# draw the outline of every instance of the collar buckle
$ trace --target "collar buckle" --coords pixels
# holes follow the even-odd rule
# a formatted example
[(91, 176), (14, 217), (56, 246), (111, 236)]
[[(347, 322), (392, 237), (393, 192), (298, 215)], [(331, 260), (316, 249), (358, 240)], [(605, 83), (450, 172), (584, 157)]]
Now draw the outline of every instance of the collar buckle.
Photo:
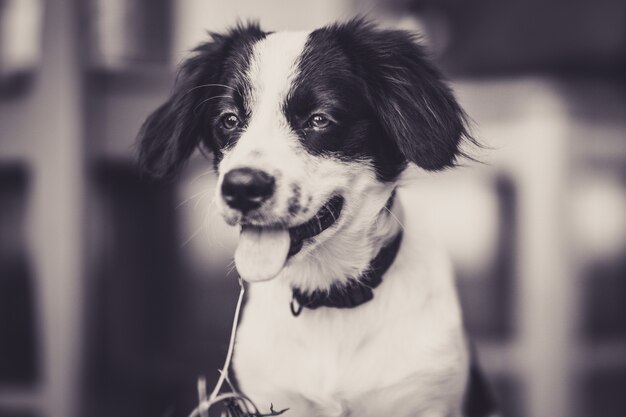
[(294, 317), (298, 317), (301, 314), (303, 307), (298, 301), (295, 296), (296, 295), (292, 295), (292, 300), (291, 298), (290, 306), (291, 312)]

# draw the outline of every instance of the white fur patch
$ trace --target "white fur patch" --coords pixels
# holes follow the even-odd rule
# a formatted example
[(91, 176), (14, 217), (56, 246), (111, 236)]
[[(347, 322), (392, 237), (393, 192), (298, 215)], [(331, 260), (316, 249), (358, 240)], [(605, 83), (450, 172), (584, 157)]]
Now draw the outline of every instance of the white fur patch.
[(282, 105), (296, 75), (297, 67), (297, 60), (303, 49), (307, 38), (307, 33), (303, 32), (274, 33), (254, 45), (247, 76), (249, 81), (251, 116), (245, 131), (234, 148), (226, 153), (220, 165), (220, 173), (241, 166), (254, 166), (261, 169), (265, 168), (269, 172), (275, 171), (277, 166), (285, 168), (290, 164), (280, 163), (280, 158), (284, 156), (291, 147), (288, 142), (293, 141), (293, 134), (282, 111)]
[[(232, 169), (245, 166), (266, 171), (275, 177), (277, 189), (273, 199), (267, 203), (261, 221), (268, 223), (284, 223), (286, 219), (287, 205), (292, 192), (292, 185), (305, 174), (298, 162), (297, 146), (298, 138), (291, 129), (282, 111), (282, 105), (297, 73), (297, 61), (305, 45), (308, 34), (304, 32), (286, 32), (273, 34), (255, 44), (247, 74), (249, 81), (251, 115), (244, 133), (240, 137), (233, 149), (226, 151), (219, 167), (221, 184), (222, 175)], [(234, 223), (238, 220), (239, 213), (221, 204), (222, 211), (229, 222)], [(217, 200), (221, 202), (219, 194)]]

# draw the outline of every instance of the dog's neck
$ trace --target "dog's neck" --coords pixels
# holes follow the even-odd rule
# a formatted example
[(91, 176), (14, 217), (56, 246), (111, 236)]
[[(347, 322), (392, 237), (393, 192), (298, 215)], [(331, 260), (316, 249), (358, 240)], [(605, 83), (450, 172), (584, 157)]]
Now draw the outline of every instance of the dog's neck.
[(343, 227), (330, 238), (287, 266), (282, 273), (285, 282), (291, 287), (305, 292), (324, 291), (329, 290), (334, 286), (341, 286), (362, 275), (382, 248), (394, 239), (400, 231), (403, 214), (400, 203), (394, 197), (394, 193), (390, 190), (364, 208), (360, 209), (356, 215), (353, 214)]
[(304, 308), (314, 310), (321, 307), (326, 307), (342, 309), (351, 308), (355, 308), (370, 301), (374, 298), (374, 291), (382, 282), (384, 275), (394, 262), (402, 241), (402, 232), (400, 231), (392, 241), (384, 245), (378, 253), (371, 261), (364, 273), (353, 281), (341, 286), (334, 285), (330, 290), (326, 291), (320, 290), (310, 293), (301, 291), (297, 288), (292, 289), (291, 311), (294, 316), (298, 316)]

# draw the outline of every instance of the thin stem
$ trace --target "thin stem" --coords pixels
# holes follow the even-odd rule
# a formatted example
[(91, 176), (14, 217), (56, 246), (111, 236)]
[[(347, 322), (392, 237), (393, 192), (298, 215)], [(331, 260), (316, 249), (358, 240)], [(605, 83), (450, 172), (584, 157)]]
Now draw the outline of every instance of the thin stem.
[[(206, 379), (205, 377), (202, 377), (198, 378), (197, 388), (198, 390), (199, 404), (205, 403), (207, 400), (206, 383)], [(202, 409), (198, 412), (200, 412), (200, 417), (209, 417), (208, 410), (209, 409)]]
[(209, 401), (212, 402), (216, 398), (220, 391), (225, 379), (226, 375), (228, 375), (233, 352), (235, 339), (243, 298), (245, 291), (243, 283), (240, 278), (239, 282), (240, 284), (240, 292), (235, 312), (228, 350), (224, 365), (220, 373), (220, 376), (216, 385), (209, 397)]

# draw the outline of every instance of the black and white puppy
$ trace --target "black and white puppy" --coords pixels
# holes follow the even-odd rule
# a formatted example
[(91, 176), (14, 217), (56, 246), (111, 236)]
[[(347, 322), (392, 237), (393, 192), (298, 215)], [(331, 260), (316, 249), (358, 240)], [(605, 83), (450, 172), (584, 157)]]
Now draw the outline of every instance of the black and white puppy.
[(147, 119), (140, 132), (140, 162), (146, 170), (160, 177), (172, 175), (199, 145), (213, 153), (218, 176), (217, 201), (226, 223), (242, 227), (234, 261), (241, 276), (252, 284), (237, 338), (234, 367), (242, 391), (260, 406), (289, 407), (288, 416), (437, 416), (488, 415), (488, 410), (475, 402), (464, 410), (470, 378), (470, 356), (449, 261), (439, 249), (420, 233), (414, 218), (401, 212), (402, 189), (396, 190), (399, 178), (409, 162), (431, 172), (453, 166), (463, 140), (468, 138), (463, 111), (410, 32), (382, 30), (360, 18), (309, 32), (264, 32), (256, 25), (239, 26), (224, 34), (215, 34), (184, 63), (173, 96)]

